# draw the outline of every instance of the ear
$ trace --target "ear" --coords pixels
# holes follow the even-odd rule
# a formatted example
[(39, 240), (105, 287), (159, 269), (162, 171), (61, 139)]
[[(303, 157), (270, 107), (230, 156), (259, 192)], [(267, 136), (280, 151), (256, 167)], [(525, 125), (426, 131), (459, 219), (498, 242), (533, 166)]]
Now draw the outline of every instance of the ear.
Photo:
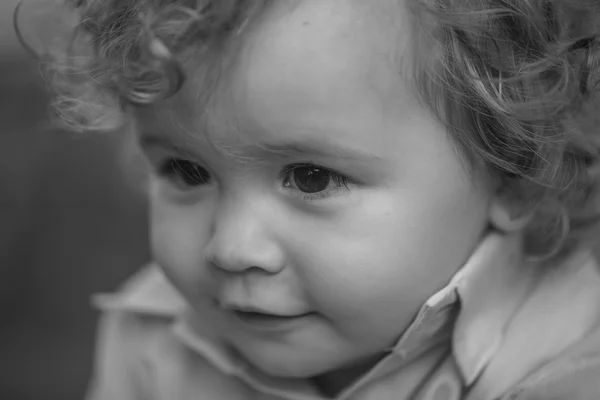
[(502, 232), (511, 233), (519, 231), (525, 228), (531, 221), (533, 217), (533, 211), (523, 213), (522, 210), (516, 210), (515, 207), (500, 196), (497, 196), (490, 202), (489, 215), (490, 222), (493, 227)]

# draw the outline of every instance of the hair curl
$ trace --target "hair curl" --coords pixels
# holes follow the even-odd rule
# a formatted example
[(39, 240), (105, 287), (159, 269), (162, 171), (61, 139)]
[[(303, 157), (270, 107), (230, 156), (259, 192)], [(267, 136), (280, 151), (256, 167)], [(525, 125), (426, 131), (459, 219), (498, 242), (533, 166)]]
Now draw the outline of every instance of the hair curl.
[[(600, 120), (598, 116), (600, 67), (600, 2), (592, 0), (406, 0), (418, 17), (415, 25), (414, 50), (420, 59), (419, 44), (434, 47), (433, 57), (416, 70), (415, 81), (420, 96), (449, 131), (470, 161), (482, 161), (491, 172), (501, 178), (504, 195), (523, 210), (534, 210), (535, 218), (526, 230), (530, 254), (545, 248), (566, 250), (592, 237), (599, 220), (597, 193), (599, 188)], [(70, 46), (47, 63), (56, 93), (55, 108), (63, 119), (76, 129), (97, 130), (114, 127), (128, 106), (149, 104), (176, 93), (186, 79), (179, 64), (186, 53), (209, 52), (225, 43), (232, 34), (240, 31), (253, 12), (268, 6), (268, 0), (66, 0), (68, 6), (78, 14), (80, 22), (74, 30)]]

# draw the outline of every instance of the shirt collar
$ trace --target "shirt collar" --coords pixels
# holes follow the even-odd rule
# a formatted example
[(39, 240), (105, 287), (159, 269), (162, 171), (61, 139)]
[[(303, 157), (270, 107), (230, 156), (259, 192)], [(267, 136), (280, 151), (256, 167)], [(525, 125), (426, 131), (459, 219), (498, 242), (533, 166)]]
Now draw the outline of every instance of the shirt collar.
[(493, 233), (486, 237), (463, 268), (456, 274), (449, 286), (455, 287), (460, 303), (460, 312), (455, 322), (452, 337), (452, 349), (458, 367), (466, 385), (471, 385), (498, 351), (509, 323), (527, 297), (540, 270), (533, 265), (527, 264), (523, 261), (522, 239), (519, 235), (510, 236)]
[(186, 308), (186, 303), (182, 297), (166, 278), (158, 265), (151, 263), (142, 268), (122, 285), (116, 292), (110, 293), (100, 293), (93, 295), (91, 300), (93, 305), (97, 308), (103, 311), (126, 311), (135, 313), (155, 315), (167, 317), (175, 317), (183, 312)]
[(532, 266), (526, 268), (522, 255), (522, 238), (517, 235), (504, 235), (494, 231), (486, 235), (466, 262), (451, 279), (448, 284), (429, 298), (420, 309), (413, 322), (399, 339), (392, 351), (400, 357), (383, 361), (391, 364), (386, 367), (379, 367), (387, 370), (400, 367), (447, 339), (451, 339), (451, 349), (460, 373), (466, 386), (470, 386), (476, 379), (498, 351), (508, 324), (526, 298), (535, 280), (537, 269)]

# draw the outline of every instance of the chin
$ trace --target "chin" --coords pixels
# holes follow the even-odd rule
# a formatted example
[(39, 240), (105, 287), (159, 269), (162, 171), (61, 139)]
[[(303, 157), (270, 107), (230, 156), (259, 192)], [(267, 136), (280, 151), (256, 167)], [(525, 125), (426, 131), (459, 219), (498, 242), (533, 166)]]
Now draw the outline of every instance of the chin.
[(260, 349), (256, 347), (250, 350), (242, 348), (237, 349), (245, 359), (256, 368), (267, 375), (275, 377), (286, 378), (305, 379), (321, 375), (336, 369), (343, 364), (338, 365), (331, 362), (332, 358), (324, 354), (317, 355), (301, 350), (294, 351), (290, 349)]

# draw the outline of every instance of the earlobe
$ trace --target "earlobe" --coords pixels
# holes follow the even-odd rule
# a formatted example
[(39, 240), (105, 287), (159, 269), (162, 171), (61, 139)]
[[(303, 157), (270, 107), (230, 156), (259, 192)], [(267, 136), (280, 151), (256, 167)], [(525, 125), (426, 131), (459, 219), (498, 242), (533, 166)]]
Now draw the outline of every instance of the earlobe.
[(498, 230), (506, 233), (510, 233), (522, 230), (530, 223), (533, 217), (533, 212), (519, 213), (506, 202), (499, 198), (495, 198), (490, 204), (489, 217), (492, 226), (493, 226)]

